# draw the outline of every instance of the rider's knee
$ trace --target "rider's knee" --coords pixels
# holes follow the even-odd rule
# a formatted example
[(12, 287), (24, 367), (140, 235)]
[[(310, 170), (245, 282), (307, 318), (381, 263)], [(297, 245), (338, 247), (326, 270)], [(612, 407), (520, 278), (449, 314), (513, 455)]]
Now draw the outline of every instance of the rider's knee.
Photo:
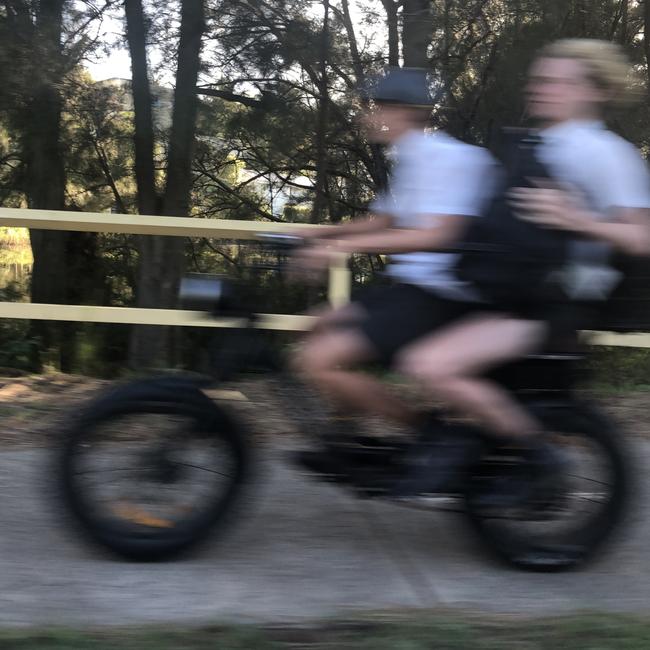
[(303, 375), (312, 376), (325, 369), (327, 365), (320, 350), (320, 346), (316, 340), (308, 340), (297, 350), (293, 354), (290, 359), (290, 364), (292, 371)]
[(303, 345), (298, 349), (293, 352), (288, 359), (290, 368), (292, 372), (299, 374), (307, 374), (308, 370), (308, 359), (305, 353), (305, 346)]
[(421, 354), (416, 350), (406, 350), (397, 356), (395, 360), (395, 368), (399, 373), (417, 381), (426, 383), (429, 387), (434, 389), (438, 386), (442, 386), (450, 378), (451, 374), (444, 364), (440, 363), (435, 363)]

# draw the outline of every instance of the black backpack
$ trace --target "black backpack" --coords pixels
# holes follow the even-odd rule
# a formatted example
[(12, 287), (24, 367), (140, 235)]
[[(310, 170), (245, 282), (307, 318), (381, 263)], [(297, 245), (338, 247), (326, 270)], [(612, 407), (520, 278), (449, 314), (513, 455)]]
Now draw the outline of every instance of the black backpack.
[(622, 277), (619, 283), (605, 303), (600, 306), (598, 319), (595, 328), (615, 332), (645, 332), (650, 331), (650, 259), (644, 258), (636, 258), (620, 254), (614, 257), (612, 265), (621, 273)]
[(506, 132), (501, 157), (505, 174), (500, 188), (483, 216), (472, 220), (464, 237), (456, 269), (458, 277), (478, 288), (482, 296), (491, 302), (500, 306), (516, 307), (547, 299), (559, 289), (550, 282), (551, 272), (562, 267), (567, 258), (570, 238), (566, 233), (550, 229), (546, 229), (517, 217), (509, 204), (507, 193), (513, 187), (533, 187), (532, 179), (552, 179), (551, 174), (539, 160), (536, 151), (539, 140), (527, 132), (519, 130)]

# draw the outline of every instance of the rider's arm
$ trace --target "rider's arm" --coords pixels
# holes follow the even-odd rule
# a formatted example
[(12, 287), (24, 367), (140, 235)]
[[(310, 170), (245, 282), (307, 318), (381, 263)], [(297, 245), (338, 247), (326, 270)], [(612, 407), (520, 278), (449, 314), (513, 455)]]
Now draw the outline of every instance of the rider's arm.
[(333, 252), (348, 253), (373, 253), (396, 254), (427, 250), (437, 250), (449, 248), (459, 239), (466, 224), (466, 217), (459, 215), (431, 215), (429, 218), (432, 224), (430, 228), (409, 229), (389, 228), (379, 232), (363, 234), (334, 240), (331, 245)]
[(332, 244), (336, 252), (348, 252), (397, 254), (424, 251), (435, 251), (453, 248), (461, 237), (468, 221), (473, 218), (478, 218), (493, 190), (496, 172), (495, 161), (482, 149), (458, 143), (449, 147), (445, 154), (445, 164), (431, 166), (426, 158), (419, 160), (417, 165), (412, 164), (408, 174), (402, 174), (395, 184), (394, 190), (398, 197), (396, 208), (402, 211), (405, 221), (396, 220), (396, 226), (379, 232), (347, 237)]
[(621, 139), (610, 139), (605, 141), (607, 148), (586, 149), (579, 160), (586, 166), (583, 191), (598, 199), (601, 212), (594, 212), (571, 187), (560, 189), (545, 181), (537, 181), (537, 188), (518, 188), (512, 192), (514, 207), (520, 211), (520, 216), (544, 226), (569, 231), (582, 237), (606, 243), (625, 254), (643, 256), (650, 255), (650, 176), (645, 162), (631, 144)]
[(316, 239), (345, 238), (358, 235), (377, 232), (389, 228), (393, 222), (393, 217), (387, 214), (377, 213), (372, 213), (368, 215), (354, 219), (343, 224), (317, 227), (318, 228), (301, 229), (297, 230), (296, 234), (307, 239)]
[(607, 243), (620, 251), (629, 255), (642, 256), (650, 256), (650, 211), (646, 209), (618, 208), (611, 211), (614, 221), (599, 221), (590, 213), (578, 212), (575, 216), (574, 232), (582, 236)]
[(511, 192), (513, 206), (520, 211), (520, 217), (547, 227), (569, 231), (583, 237), (607, 243), (617, 250), (630, 255), (645, 256), (650, 254), (650, 221), (649, 210), (645, 208), (617, 207), (610, 208), (607, 220), (603, 220), (602, 216), (591, 211), (575, 196), (568, 191), (551, 188), (518, 188)]

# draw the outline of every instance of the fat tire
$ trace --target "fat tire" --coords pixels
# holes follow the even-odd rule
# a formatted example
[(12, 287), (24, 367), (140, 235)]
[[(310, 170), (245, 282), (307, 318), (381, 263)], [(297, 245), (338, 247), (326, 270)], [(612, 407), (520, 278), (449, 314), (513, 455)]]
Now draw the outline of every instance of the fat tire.
[[(134, 382), (119, 387), (91, 402), (65, 429), (64, 438), (58, 463), (58, 481), (63, 504), (81, 529), (95, 542), (126, 559), (138, 561), (158, 561), (172, 558), (193, 547), (211, 534), (224, 528), (252, 475), (252, 457), (250, 444), (241, 426), (233, 417), (204, 394), (197, 382), (190, 380), (162, 378)], [(225, 495), (192, 519), (164, 532), (135, 534), (95, 515), (75, 480), (74, 466), (78, 445), (89, 438), (97, 425), (115, 418), (134, 413), (156, 413), (187, 416), (200, 423), (204, 432), (217, 436), (228, 445), (235, 460), (235, 473), (227, 488)]]
[(556, 572), (578, 568), (593, 558), (611, 538), (624, 519), (627, 512), (632, 491), (633, 472), (629, 455), (619, 433), (609, 419), (590, 405), (582, 403), (573, 403), (569, 406), (533, 408), (549, 430), (582, 435), (596, 442), (608, 457), (612, 478), (611, 499), (605, 504), (602, 511), (582, 529), (578, 530), (573, 544), (537, 544), (532, 540), (526, 540), (494, 524), (494, 518), (485, 517), (475, 505), (471, 478), (465, 496), (466, 512), (469, 522), (483, 543), (498, 558), (519, 569), (540, 572)]

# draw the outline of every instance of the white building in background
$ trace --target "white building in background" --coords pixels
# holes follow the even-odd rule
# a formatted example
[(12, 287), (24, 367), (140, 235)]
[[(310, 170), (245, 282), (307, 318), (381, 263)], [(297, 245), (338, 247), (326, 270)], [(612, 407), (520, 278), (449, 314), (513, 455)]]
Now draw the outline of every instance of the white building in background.
[[(170, 88), (154, 85), (151, 87), (153, 116), (155, 127), (162, 130), (170, 129), (172, 122), (174, 91)], [(134, 110), (132, 93), (131, 92), (131, 80), (122, 78), (111, 78), (104, 80), (95, 82), (95, 85), (101, 88), (113, 88), (122, 95), (123, 110), (130, 113)]]
[[(242, 183), (249, 180), (248, 186), (270, 206), (271, 213), (277, 217), (282, 217), (286, 206), (311, 205), (311, 200), (305, 198), (313, 187), (313, 181), (308, 177), (300, 175), (292, 178), (292, 185), (283, 185), (282, 180), (272, 175), (258, 176), (258, 172), (246, 168), (239, 170), (237, 182)], [(151, 89), (153, 100), (153, 112), (154, 126), (160, 130), (170, 129), (172, 125), (174, 94), (172, 89), (155, 85)], [(101, 88), (112, 88), (120, 95), (124, 112), (133, 112), (134, 108), (131, 90), (131, 80), (123, 78), (110, 78), (94, 83)]]
[(313, 187), (312, 179), (302, 175), (293, 177), (291, 185), (283, 184), (281, 179), (272, 174), (255, 178), (259, 174), (252, 170), (244, 168), (239, 171), (238, 182), (242, 183), (250, 180), (249, 187), (253, 187), (255, 192), (267, 202), (273, 215), (277, 217), (282, 217), (286, 206), (301, 206), (311, 202), (308, 193)]

